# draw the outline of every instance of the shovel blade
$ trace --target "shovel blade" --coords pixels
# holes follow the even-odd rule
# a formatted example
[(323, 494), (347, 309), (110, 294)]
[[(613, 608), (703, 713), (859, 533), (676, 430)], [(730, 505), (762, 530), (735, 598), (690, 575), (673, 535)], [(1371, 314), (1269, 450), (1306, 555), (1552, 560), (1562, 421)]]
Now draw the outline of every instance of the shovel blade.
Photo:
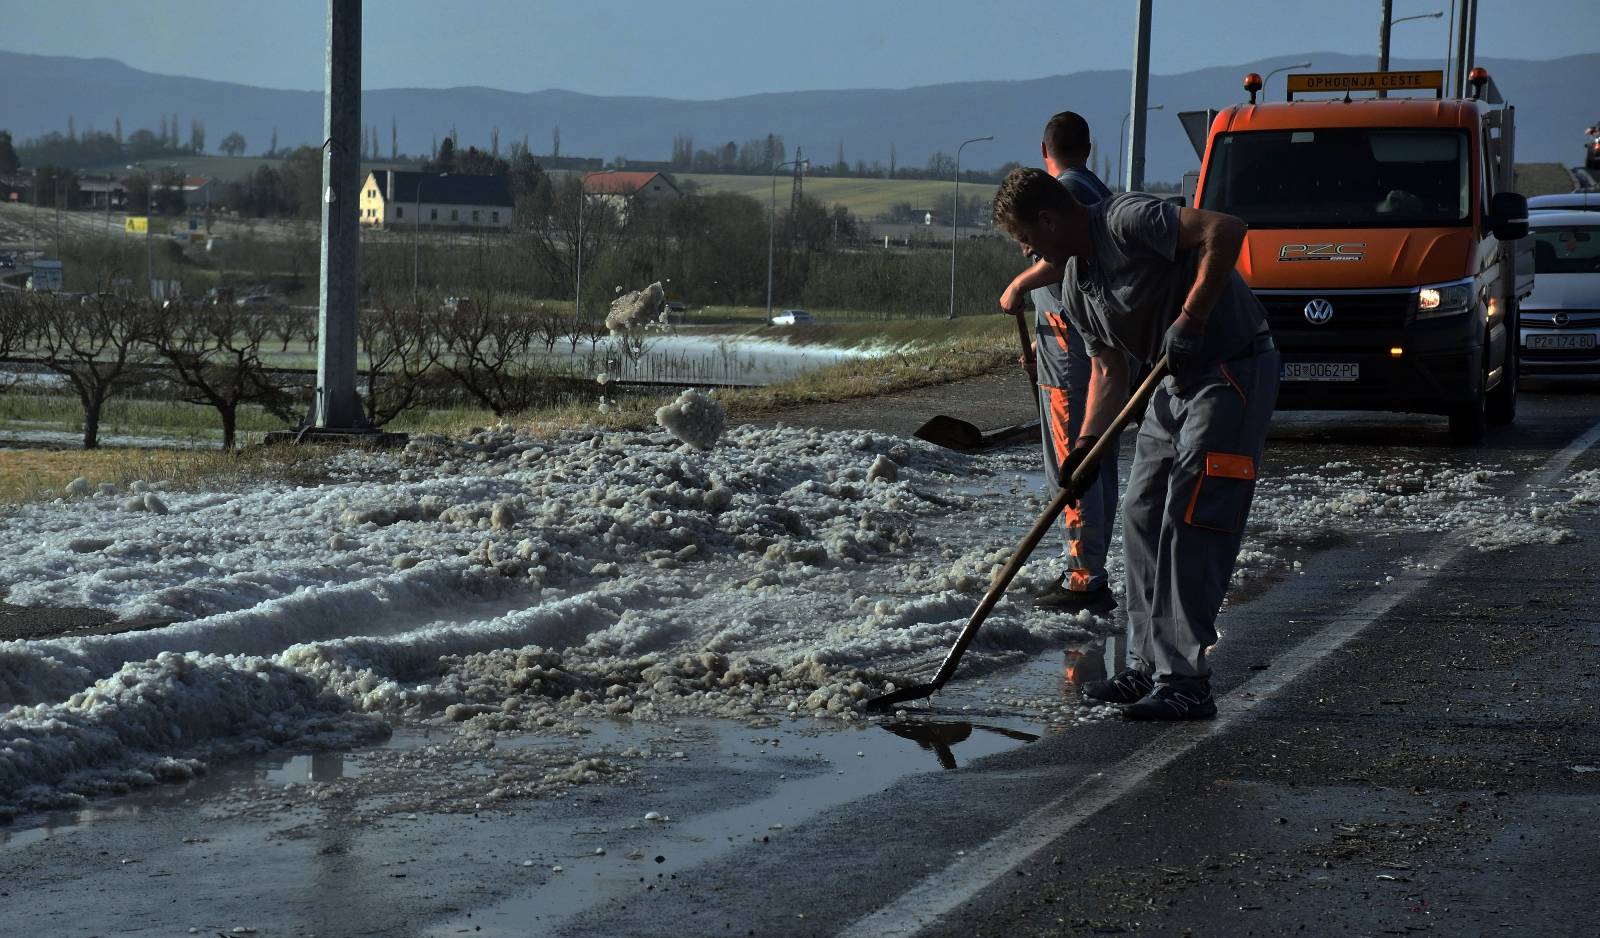
[(914, 432), (915, 437), (945, 448), (961, 451), (978, 451), (1006, 445), (1036, 434), (1040, 425), (1036, 422), (1009, 426), (986, 432), (966, 421), (944, 415), (935, 415)]
[(940, 685), (933, 683), (925, 683), (899, 689), (887, 694), (867, 700), (865, 704), (866, 709), (877, 711), (887, 710), (900, 703), (930, 697), (940, 689)]
[(945, 415), (934, 415), (913, 433), (915, 437), (940, 446), (959, 449), (977, 449), (983, 447), (984, 439), (982, 431), (972, 423)]

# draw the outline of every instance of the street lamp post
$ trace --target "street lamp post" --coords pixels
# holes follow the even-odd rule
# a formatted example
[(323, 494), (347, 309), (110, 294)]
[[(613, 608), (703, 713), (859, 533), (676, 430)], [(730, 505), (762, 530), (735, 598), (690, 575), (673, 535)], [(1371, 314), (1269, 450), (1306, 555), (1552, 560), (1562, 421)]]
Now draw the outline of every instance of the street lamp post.
[(1308, 61), (1307, 62), (1292, 64), (1269, 71), (1262, 82), (1262, 97), (1265, 98), (1265, 90), (1270, 79), (1274, 75), (1294, 69), (1301, 68), (1308, 68), (1312, 67), (1312, 62)]
[[(1128, 120), (1133, 112), (1129, 111), (1123, 117), (1119, 131), (1118, 180), (1118, 189), (1124, 189), (1124, 178), (1123, 171), (1125, 163), (1124, 158), (1124, 141)], [(1146, 111), (1158, 111), (1164, 109), (1164, 104), (1146, 107)]]
[(955, 184), (953, 198), (951, 249), (949, 308), (947, 319), (953, 320), (955, 315), (956, 249), (959, 232), (959, 171), (961, 153), (965, 146), (973, 142), (993, 141), (993, 134), (983, 137), (968, 139), (958, 146), (955, 161)]
[[(1389, 72), (1391, 34), (1392, 26), (1402, 22), (1423, 19), (1437, 19), (1443, 17), (1443, 10), (1430, 13), (1411, 15), (1395, 19), (1391, 18), (1391, 2), (1385, 0), (1382, 6), (1379, 41), (1379, 57), (1378, 72)], [(1378, 97), (1387, 98), (1387, 90), (1379, 88)]]
[(784, 167), (797, 165), (802, 168), (809, 166), (809, 160), (784, 161), (775, 165), (771, 174), (771, 195), (769, 201), (769, 254), (768, 258), (766, 319), (768, 324), (772, 323), (774, 232), (775, 234), (775, 198), (777, 173)]
[[(419, 251), (420, 235), (420, 197), (426, 174), (421, 174), (418, 179), (414, 205), (414, 242), (413, 277), (413, 304), (416, 305), (418, 295), (419, 265), (420, 255)], [(438, 178), (444, 178), (449, 173), (438, 173)]]

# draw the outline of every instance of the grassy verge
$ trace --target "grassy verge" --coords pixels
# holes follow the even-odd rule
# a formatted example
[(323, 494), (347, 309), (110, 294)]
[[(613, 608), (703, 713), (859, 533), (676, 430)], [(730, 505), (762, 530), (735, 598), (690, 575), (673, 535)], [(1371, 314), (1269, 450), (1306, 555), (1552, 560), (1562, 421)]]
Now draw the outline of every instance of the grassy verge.
[(215, 451), (121, 448), (90, 450), (0, 449), (0, 504), (12, 504), (50, 497), (79, 475), (95, 483), (110, 481), (123, 485), (136, 480), (165, 481), (181, 487), (209, 486), (268, 479), (283, 482), (309, 483), (323, 477), (323, 456), (315, 451), (291, 447), (252, 447), (232, 454)]
[[(800, 341), (841, 345), (873, 344), (894, 349), (878, 356), (848, 360), (774, 386), (718, 392), (733, 421), (761, 418), (801, 405), (839, 402), (967, 379), (1011, 364), (1017, 355), (1014, 327), (1008, 318), (997, 316), (889, 323), (841, 323), (811, 327)], [(233, 455), (215, 450), (110, 448), (88, 451), (76, 449), (0, 449), (0, 504), (36, 500), (81, 475), (93, 482), (167, 481), (180, 487), (227, 484), (262, 479), (311, 482), (320, 478), (325, 451), (315, 448), (249, 446)], [(461, 434), (473, 427), (506, 422), (545, 435), (588, 426), (612, 429), (653, 427), (655, 409), (675, 395), (628, 394), (619, 398), (606, 414), (599, 413), (596, 400), (557, 406), (497, 419), (488, 411), (466, 408), (409, 412), (389, 425), (391, 430)], [(170, 401), (116, 400), (108, 403), (102, 433), (169, 436), (186, 439), (216, 439), (215, 414), (207, 408)], [(81, 414), (74, 399), (59, 395), (13, 393), (0, 397), (0, 427), (81, 431)], [(281, 421), (256, 408), (241, 409), (240, 432), (258, 432), (282, 427)]]

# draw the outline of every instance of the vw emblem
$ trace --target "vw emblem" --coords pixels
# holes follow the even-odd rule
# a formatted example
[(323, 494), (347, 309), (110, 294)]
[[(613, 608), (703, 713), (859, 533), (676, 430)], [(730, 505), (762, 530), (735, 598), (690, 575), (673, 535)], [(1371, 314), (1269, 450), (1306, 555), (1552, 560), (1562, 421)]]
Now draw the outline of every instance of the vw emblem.
[(1334, 312), (1333, 305), (1327, 300), (1320, 298), (1316, 298), (1308, 302), (1304, 309), (1304, 315), (1308, 322), (1319, 325), (1325, 324), (1331, 320)]
[(1553, 320), (1554, 324), (1558, 326), (1563, 326), (1567, 325), (1569, 321), (1569, 315), (1565, 312), (1559, 312), (1554, 315)]

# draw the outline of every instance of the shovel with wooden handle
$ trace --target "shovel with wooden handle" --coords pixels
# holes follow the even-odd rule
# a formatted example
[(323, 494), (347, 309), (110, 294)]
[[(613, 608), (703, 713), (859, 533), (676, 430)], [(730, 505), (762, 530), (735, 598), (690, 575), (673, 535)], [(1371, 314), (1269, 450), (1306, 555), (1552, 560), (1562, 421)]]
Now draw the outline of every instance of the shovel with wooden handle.
[(963, 654), (1006, 589), (1068, 503), (1079, 498), (1093, 483), (1098, 474), (1100, 461), (1109, 449), (1119, 445), (1121, 434), (1128, 424), (1145, 406), (1160, 380), (1167, 374), (1167, 364), (1164, 356), (1154, 367), (1038, 518), (999, 573), (962, 630), (931, 682), (907, 687), (868, 700), (865, 705), (869, 710), (884, 710), (902, 702), (928, 697), (942, 688), (954, 673)]
[[(1009, 444), (1034, 433), (1040, 428), (1038, 422), (1013, 425), (986, 432), (967, 421), (941, 414), (933, 416), (913, 432), (913, 436), (939, 446), (960, 451), (979, 451)], [(1033, 355), (1030, 338), (1023, 318), (1020, 314), (1016, 318), (1024, 356), (1032, 360)], [(1037, 404), (1038, 395), (1035, 384), (1034, 395)]]

